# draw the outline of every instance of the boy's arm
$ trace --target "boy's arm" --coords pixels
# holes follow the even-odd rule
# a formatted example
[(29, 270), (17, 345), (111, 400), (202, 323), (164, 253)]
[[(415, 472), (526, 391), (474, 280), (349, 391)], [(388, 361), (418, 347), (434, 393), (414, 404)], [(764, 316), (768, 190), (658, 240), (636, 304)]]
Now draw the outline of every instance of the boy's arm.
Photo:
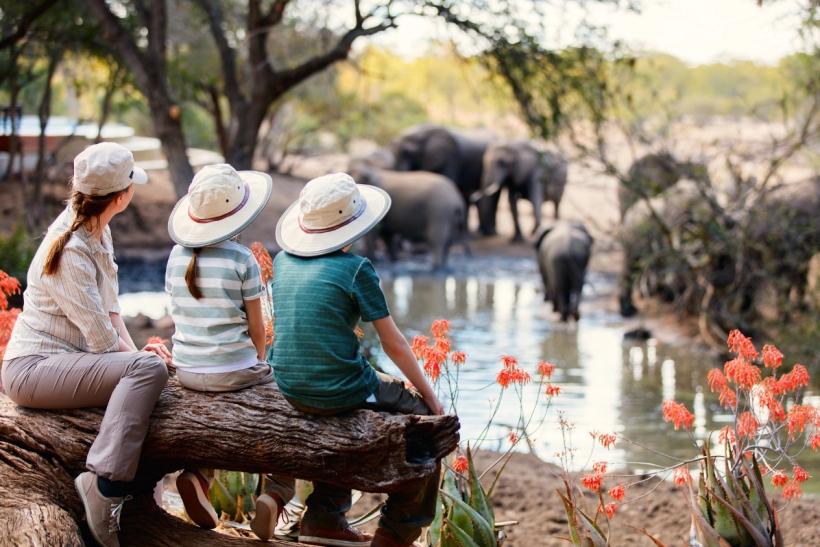
[(409, 344), (396, 325), (390, 315), (372, 322), (379, 336), (382, 347), (388, 356), (398, 367), (404, 375), (420, 393), (423, 399), (434, 415), (444, 415), (444, 410), (418, 364)]
[(264, 361), (266, 352), (265, 339), (265, 329), (262, 308), (262, 301), (260, 297), (252, 300), (244, 300), (248, 322), (248, 330), (252, 341), (257, 351), (258, 361)]

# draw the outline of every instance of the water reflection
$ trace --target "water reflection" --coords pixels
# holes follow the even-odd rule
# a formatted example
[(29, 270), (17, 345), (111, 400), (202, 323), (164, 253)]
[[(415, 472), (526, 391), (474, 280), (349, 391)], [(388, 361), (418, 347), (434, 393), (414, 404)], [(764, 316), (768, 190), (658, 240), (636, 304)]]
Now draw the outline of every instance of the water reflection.
[[(442, 277), (378, 265), (390, 308), (398, 325), (408, 337), (425, 333), (433, 319), (445, 317), (451, 320), (454, 348), (468, 352), (469, 359), (461, 374), (458, 411), (462, 421), (462, 438), (466, 441), (474, 438), (486, 424), (498, 392), (494, 383), (502, 354), (514, 354), (523, 366), (533, 372), (538, 360), (549, 360), (557, 365), (554, 381), (563, 388), (543, 426), (533, 436), (536, 454), (549, 459), (561, 446), (556, 411), (562, 411), (575, 425), (574, 441), (580, 465), (584, 463), (592, 440), (587, 431), (619, 432), (636, 444), (621, 443), (604, 456), (615, 464), (629, 462), (632, 467), (644, 467), (640, 462), (671, 463), (646, 446), (680, 458), (693, 456), (689, 434), (674, 431), (661, 420), (661, 401), (674, 398), (695, 412), (695, 437), (704, 439), (708, 431), (720, 429), (731, 418), (721, 410), (705, 383), (706, 374), (716, 358), (695, 351), (690, 345), (669, 346), (650, 340), (644, 343), (623, 343), (624, 324), (619, 317), (589, 306), (582, 309), (583, 319), (576, 325), (558, 324), (542, 296), (538, 275), (530, 261), (495, 263), (475, 259), (467, 269)], [(163, 293), (136, 293), (122, 296), (121, 302), (126, 314), (144, 313), (155, 318), (164, 314), (167, 304)], [(496, 418), (500, 427), (490, 434), (494, 440), (487, 448), (500, 446), (518, 416), (518, 405), (512, 393), (507, 393)], [(820, 474), (820, 463), (805, 451), (800, 457), (811, 474)], [(399, 372), (383, 354), (376, 353), (380, 364), (390, 372)], [(602, 291), (611, 280), (593, 278), (596, 291)], [(818, 404), (818, 396), (808, 393), (805, 404)], [(375, 336), (371, 327), (366, 328), (369, 336)]]

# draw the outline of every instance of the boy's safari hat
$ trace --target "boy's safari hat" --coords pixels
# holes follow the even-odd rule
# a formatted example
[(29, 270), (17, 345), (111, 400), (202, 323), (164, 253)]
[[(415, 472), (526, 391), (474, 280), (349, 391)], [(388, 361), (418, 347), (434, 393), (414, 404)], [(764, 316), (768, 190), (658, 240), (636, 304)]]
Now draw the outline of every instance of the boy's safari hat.
[(367, 233), (385, 216), (391, 205), (391, 199), (385, 191), (374, 186), (358, 184), (347, 173), (333, 173), (310, 180), (303, 189), (298, 200), (291, 205), (279, 220), (276, 230), (276, 239), (279, 246), (287, 252), (298, 256), (311, 257), (330, 253), (343, 248), (352, 243)]
[(74, 158), (74, 171), (72, 179), (72, 185), (73, 189), (87, 195), (100, 196), (123, 190), (132, 184), (144, 184), (148, 182), (148, 176), (142, 168), (135, 166), (132, 152), (120, 144), (108, 142), (104, 142), (88, 146)]
[(178, 201), (168, 221), (168, 230), (172, 239), (182, 246), (195, 248), (214, 244), (229, 239), (242, 231), (256, 218), (266, 205), (272, 193), (272, 179), (268, 174), (255, 171), (237, 171), (228, 164), (207, 165), (197, 172), (191, 183), (187, 194)]

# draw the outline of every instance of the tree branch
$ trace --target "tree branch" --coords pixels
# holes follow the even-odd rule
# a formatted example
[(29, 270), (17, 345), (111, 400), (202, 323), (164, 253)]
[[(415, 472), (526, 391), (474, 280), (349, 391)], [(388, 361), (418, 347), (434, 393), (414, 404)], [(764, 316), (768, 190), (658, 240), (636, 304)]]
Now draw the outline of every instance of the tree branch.
[(196, 2), (206, 14), (209, 23), (209, 27), (220, 56), (224, 83), (224, 92), (227, 97), (233, 112), (239, 111), (244, 105), (246, 101), (242, 94), (238, 79), (238, 74), (236, 62), (236, 52), (227, 41), (224, 31), (224, 15), (219, 1), (213, 0), (196, 0)]
[(5, 49), (15, 44), (24, 38), (32, 24), (40, 17), (46, 13), (50, 8), (56, 4), (59, 0), (42, 0), (34, 5), (31, 10), (24, 13), (16, 28), (9, 34), (0, 39), (0, 50)]
[(364, 27), (363, 24), (370, 18), (372, 14), (362, 17), (362, 21), (353, 28), (347, 31), (339, 40), (333, 48), (306, 61), (298, 66), (274, 72), (274, 85), (272, 90), (274, 97), (279, 95), (336, 62), (346, 59), (355, 40), (360, 37), (373, 35), (396, 26), (394, 17), (390, 15), (379, 24), (369, 27)]

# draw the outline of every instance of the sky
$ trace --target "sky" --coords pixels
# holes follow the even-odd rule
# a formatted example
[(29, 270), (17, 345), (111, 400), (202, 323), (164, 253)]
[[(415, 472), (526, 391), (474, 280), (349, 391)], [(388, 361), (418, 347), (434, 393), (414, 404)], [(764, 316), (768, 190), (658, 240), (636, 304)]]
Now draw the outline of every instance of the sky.
[[(671, 54), (693, 65), (731, 60), (749, 60), (774, 65), (781, 57), (801, 49), (797, 33), (797, 0), (783, 0), (759, 8), (754, 0), (643, 0), (641, 12), (637, 13), (597, 5), (583, 12), (580, 8), (556, 10), (554, 24), (547, 25), (551, 30), (545, 40), (552, 45), (568, 45), (576, 42), (573, 30), (579, 21), (586, 19), (607, 27), (610, 38), (621, 39), (634, 49), (659, 51)], [(446, 40), (451, 34), (442, 23), (423, 18), (409, 17), (400, 21), (399, 29), (387, 32), (374, 38), (374, 42), (389, 47), (404, 56), (411, 57), (424, 53), (424, 48), (418, 45), (436, 40)]]

